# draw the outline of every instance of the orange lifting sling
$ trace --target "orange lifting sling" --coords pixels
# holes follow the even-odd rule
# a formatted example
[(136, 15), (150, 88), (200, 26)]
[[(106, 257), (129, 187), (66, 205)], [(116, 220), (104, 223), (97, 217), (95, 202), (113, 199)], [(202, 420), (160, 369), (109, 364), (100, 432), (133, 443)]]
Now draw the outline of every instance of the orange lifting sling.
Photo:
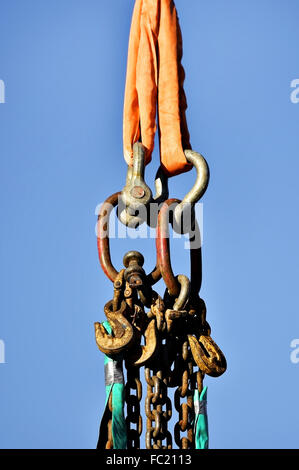
[(156, 116), (158, 114), (161, 165), (167, 176), (173, 176), (189, 170), (193, 167), (187, 161), (183, 151), (191, 148), (185, 113), (187, 106), (186, 98), (183, 87), (185, 75), (181, 62), (182, 54), (182, 37), (175, 6), (173, 0), (136, 0), (132, 21), (129, 44), (123, 120), (123, 136), (124, 156), (128, 165), (132, 166), (133, 160), (133, 144), (140, 140), (146, 149), (146, 164), (150, 162), (154, 146), (154, 138), (157, 127)]

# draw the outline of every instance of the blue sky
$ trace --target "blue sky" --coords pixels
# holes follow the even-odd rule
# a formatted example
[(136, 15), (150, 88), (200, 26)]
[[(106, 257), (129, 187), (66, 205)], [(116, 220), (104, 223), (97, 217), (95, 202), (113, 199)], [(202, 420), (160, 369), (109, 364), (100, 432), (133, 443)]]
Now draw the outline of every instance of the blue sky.
[[(5, 85), (5, 103), (0, 103), (1, 253), (0, 338), (5, 344), (5, 364), (0, 364), (0, 448), (95, 448), (104, 399), (103, 359), (94, 342), (93, 322), (104, 320), (103, 306), (112, 296), (112, 286), (99, 267), (94, 230), (96, 206), (111, 194), (124, 186), (126, 166), (122, 156), (122, 114), (127, 48), (133, 0), (107, 2), (100, 0), (3, 0), (0, 4), (0, 78)], [(298, 240), (299, 104), (291, 101), (291, 81), (299, 78), (298, 46), (299, 38), (298, 20), (299, 6), (298, 0), (187, 0), (176, 0), (184, 41), (185, 88), (189, 106), (187, 115), (193, 148), (205, 155), (211, 170), (210, 186), (204, 197), (203, 284), (201, 294), (206, 302), (213, 336), (227, 356), (228, 372), (219, 379), (206, 378), (209, 391), (210, 444), (212, 448), (297, 448), (299, 443), (299, 413), (298, 409), (299, 365), (290, 362), (291, 341), (299, 337), (298, 294)], [(143, 252), (149, 271), (154, 257), (154, 240), (127, 240), (112, 240), (113, 260), (120, 269), (123, 253), (134, 247)], [(172, 244), (174, 271), (189, 274), (188, 254), (179, 239)], [(181, 198), (193, 182), (195, 174), (190, 173), (170, 179), (171, 196)], [(158, 154), (156, 150), (146, 173), (147, 181), (152, 182), (158, 165)]]

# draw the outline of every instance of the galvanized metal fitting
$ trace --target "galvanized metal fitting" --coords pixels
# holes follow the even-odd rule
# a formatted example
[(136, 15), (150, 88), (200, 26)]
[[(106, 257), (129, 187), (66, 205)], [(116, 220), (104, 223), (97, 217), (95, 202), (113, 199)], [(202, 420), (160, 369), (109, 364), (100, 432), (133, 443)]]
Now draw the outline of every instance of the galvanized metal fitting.
[(191, 225), (192, 221), (191, 212), (196, 202), (198, 202), (204, 194), (209, 184), (209, 167), (204, 157), (200, 154), (191, 150), (185, 150), (185, 156), (188, 162), (192, 163), (196, 170), (197, 174), (195, 183), (191, 190), (187, 193), (181, 202), (177, 206), (174, 211), (173, 229), (179, 233), (186, 233), (191, 230)]
[[(151, 190), (145, 182), (144, 180), (145, 164), (145, 155), (146, 149), (140, 142), (136, 142), (133, 147), (133, 166), (128, 166), (126, 184), (121, 193), (121, 199), (125, 207), (118, 215), (121, 222), (130, 227), (135, 228), (146, 220), (146, 208), (152, 199), (152, 194)], [(138, 216), (135, 215), (137, 211), (139, 212)]]

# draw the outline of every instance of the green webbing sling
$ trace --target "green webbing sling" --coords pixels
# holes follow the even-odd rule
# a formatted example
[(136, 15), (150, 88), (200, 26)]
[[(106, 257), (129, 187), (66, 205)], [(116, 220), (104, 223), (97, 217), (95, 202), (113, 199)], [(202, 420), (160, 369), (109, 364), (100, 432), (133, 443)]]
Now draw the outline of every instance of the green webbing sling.
[[(105, 364), (105, 379), (106, 397), (104, 414), (101, 422), (99, 438), (97, 448), (104, 449), (107, 441), (107, 426), (110, 414), (108, 405), (108, 401), (111, 393), (112, 393), (112, 425), (113, 447), (115, 449), (127, 449), (127, 433), (124, 415), (124, 381), (122, 365), (122, 358), (118, 357), (114, 360), (105, 355), (104, 366)], [(102, 323), (108, 334), (112, 334), (112, 329), (108, 321)]]
[(195, 446), (196, 449), (208, 449), (209, 445), (208, 423), (207, 408), (207, 387), (205, 386), (200, 395), (198, 390), (194, 390), (194, 398), (195, 420), (194, 424)]

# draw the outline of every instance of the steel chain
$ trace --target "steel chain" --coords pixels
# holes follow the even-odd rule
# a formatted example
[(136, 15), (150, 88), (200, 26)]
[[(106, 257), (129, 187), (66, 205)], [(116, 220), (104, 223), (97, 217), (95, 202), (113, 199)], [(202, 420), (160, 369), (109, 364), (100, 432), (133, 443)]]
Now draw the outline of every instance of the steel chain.
[[(193, 430), (194, 412), (192, 379), (193, 371), (193, 360), (189, 346), (186, 340), (182, 342), (181, 359), (181, 383), (177, 388), (175, 392), (175, 407), (179, 414), (179, 419), (175, 426), (174, 433), (176, 445), (181, 449), (187, 449), (194, 448), (194, 437)], [(181, 403), (181, 399), (185, 399), (185, 402)], [(181, 433), (185, 433), (185, 435), (181, 437)]]
[[(196, 389), (201, 392), (203, 388), (203, 380), (205, 373), (212, 375), (211, 368), (225, 369), (219, 348), (210, 338), (211, 329), (206, 320), (206, 309), (203, 301), (198, 294), (200, 283), (191, 280), (191, 293), (189, 279), (182, 275), (173, 278), (175, 289), (166, 291), (163, 299), (152, 290), (152, 286), (160, 277), (160, 265), (154, 270), (155, 276), (147, 277), (142, 268), (144, 258), (137, 252), (130, 252), (124, 257), (126, 269), (113, 275), (114, 285), (114, 296), (112, 301), (106, 305), (106, 314), (113, 330), (112, 336), (98, 331), (98, 345), (101, 350), (107, 349), (114, 354), (121, 350), (127, 371), (125, 390), (126, 420), (127, 430), (127, 449), (140, 449), (140, 438), (143, 426), (140, 405), (142, 397), (142, 385), (140, 379), (140, 367), (144, 364), (147, 389), (145, 401), (146, 427), (146, 449), (172, 449), (173, 443), (172, 434), (168, 428), (172, 413), (172, 404), (168, 394), (168, 388), (175, 388), (174, 397), (174, 405), (179, 417), (174, 427), (174, 440), (179, 449), (191, 449), (195, 447), (194, 430), (193, 431), (195, 417), (193, 396)], [(112, 417), (107, 424), (107, 437), (106, 449), (113, 449), (112, 426)], [(192, 264), (192, 272), (194, 276), (195, 265), (198, 260), (194, 254)], [(112, 394), (108, 402), (109, 411), (112, 415)], [(110, 261), (108, 248), (105, 253), (108, 266)], [(193, 350), (197, 347), (202, 348), (197, 357)], [(214, 355), (210, 361), (207, 357), (211, 349)], [(149, 312), (145, 314), (144, 307), (150, 308)], [(204, 340), (210, 349), (204, 348)], [(145, 340), (145, 345), (140, 341), (143, 336)], [(198, 369), (194, 371), (196, 364)]]
[(140, 404), (142, 397), (142, 384), (140, 380), (140, 373), (139, 368), (127, 366), (127, 379), (125, 387), (125, 398), (126, 406), (127, 414), (126, 412), (127, 438), (127, 445), (128, 449), (136, 448), (135, 449), (140, 448), (140, 437), (142, 433), (142, 417), (140, 411)]
[(106, 449), (113, 449), (113, 445), (112, 426), (112, 394), (110, 394), (108, 401), (108, 406), (111, 416), (107, 424), (107, 433), (108, 439), (106, 445)]
[[(145, 368), (145, 377), (147, 384), (147, 394), (145, 404), (145, 411), (147, 419), (146, 444), (146, 449), (172, 449), (172, 438), (171, 434), (168, 430), (168, 423), (172, 416), (172, 405), (167, 393), (167, 380), (162, 369), (153, 369)], [(166, 440), (165, 443), (162, 441)]]

